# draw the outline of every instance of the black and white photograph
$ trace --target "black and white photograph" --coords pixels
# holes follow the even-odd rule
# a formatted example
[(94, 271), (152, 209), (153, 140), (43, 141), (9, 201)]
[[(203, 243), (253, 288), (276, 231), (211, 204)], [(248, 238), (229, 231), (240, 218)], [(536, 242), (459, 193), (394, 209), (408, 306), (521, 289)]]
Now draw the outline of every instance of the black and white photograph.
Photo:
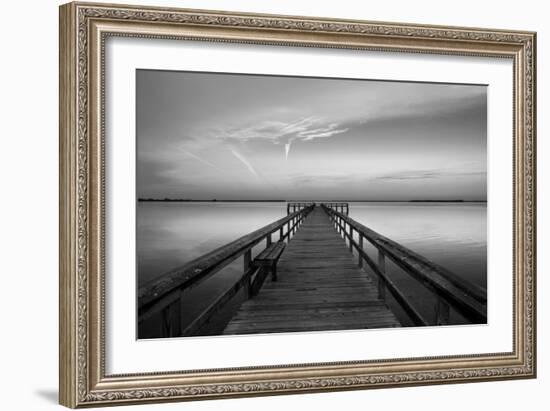
[(136, 70), (136, 174), (138, 338), (151, 338), (373, 329), (395, 327), (483, 324), (487, 323), (487, 87), (483, 84), (458, 84), (174, 71)]

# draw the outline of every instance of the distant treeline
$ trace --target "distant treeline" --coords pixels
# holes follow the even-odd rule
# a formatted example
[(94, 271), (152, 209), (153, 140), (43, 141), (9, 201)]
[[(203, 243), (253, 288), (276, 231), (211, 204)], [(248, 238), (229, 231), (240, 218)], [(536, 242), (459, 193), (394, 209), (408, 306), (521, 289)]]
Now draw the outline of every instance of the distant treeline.
[(425, 199), (421, 200), (299, 200), (301, 201), (294, 200), (272, 199), (268, 200), (248, 199), (231, 200), (225, 199), (210, 199), (206, 200), (202, 199), (188, 199), (166, 198), (162, 199), (156, 198), (138, 198), (138, 202), (315, 202), (319, 203), (324, 202), (412, 202), (445, 203), (458, 203), (481, 202), (486, 202), (486, 200), (465, 200), (461, 199), (447, 200), (429, 200)]
[(208, 200), (194, 199), (182, 199), (166, 198), (162, 199), (150, 198), (139, 198), (138, 201), (143, 202), (286, 202), (286, 200), (250, 200), (246, 199), (236, 200), (230, 200), (222, 199), (224, 200), (212, 199)]
[(447, 203), (468, 203), (487, 202), (487, 200), (464, 200), (458, 199), (460, 200), (410, 200), (407, 202), (428, 202)]

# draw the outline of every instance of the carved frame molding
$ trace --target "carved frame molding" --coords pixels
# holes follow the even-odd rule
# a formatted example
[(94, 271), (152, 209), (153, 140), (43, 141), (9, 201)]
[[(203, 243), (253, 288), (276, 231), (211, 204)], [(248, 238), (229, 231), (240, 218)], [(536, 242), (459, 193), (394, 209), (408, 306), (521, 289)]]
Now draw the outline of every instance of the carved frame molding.
[[(93, 406), (156, 401), (233, 397), (237, 396), (480, 381), (516, 378), (532, 378), (536, 376), (535, 245), (535, 153), (535, 96), (536, 78), (535, 33), (464, 28), (339, 20), (178, 9), (153, 8), (85, 3), (71, 3), (60, 7), (60, 403), (70, 407)], [(104, 371), (104, 162), (103, 144), (104, 44), (109, 36), (236, 42), (270, 45), (346, 48), (403, 52), (485, 56), (509, 58), (514, 60), (514, 319), (514, 351), (510, 353), (489, 353), (485, 355), (400, 359), (211, 370), (107, 376)]]

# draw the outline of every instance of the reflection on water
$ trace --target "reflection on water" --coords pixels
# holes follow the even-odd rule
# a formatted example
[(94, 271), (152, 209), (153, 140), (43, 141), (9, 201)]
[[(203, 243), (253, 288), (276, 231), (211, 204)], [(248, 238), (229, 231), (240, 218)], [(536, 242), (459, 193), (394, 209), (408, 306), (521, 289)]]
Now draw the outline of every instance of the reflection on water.
[(486, 203), (351, 203), (350, 208), (350, 217), (385, 236), (407, 247), (475, 284), (486, 287)]
[[(286, 203), (218, 203), (138, 202), (137, 234), (138, 286), (142, 285), (173, 269), (286, 215)], [(486, 203), (350, 203), (350, 217), (452, 271), (470, 282), (486, 287)], [(242, 270), (242, 257), (188, 294), (184, 309), (190, 321), (215, 297), (229, 286)], [(426, 311), (430, 310), (433, 303), (428, 299), (429, 295), (394, 265), (388, 264), (388, 272), (410, 297)], [(211, 324), (209, 333), (217, 334), (222, 330), (225, 319), (220, 319), (217, 324)], [(367, 249), (368, 253), (375, 256), (375, 249)], [(237, 298), (233, 306), (240, 304)], [(228, 311), (226, 320), (231, 316)]]
[(173, 268), (184, 264), (204, 254), (285, 216), (286, 212), (286, 205), (279, 203), (218, 203), (138, 202), (137, 234), (138, 282), (140, 286)]
[[(487, 260), (486, 203), (352, 203), (350, 207), (350, 217), (451, 271), (468, 281), (484, 288), (487, 286)], [(420, 312), (428, 319), (434, 319), (436, 299), (433, 294), (390, 260), (386, 258), (386, 271), (399, 288)], [(398, 304), (390, 298), (387, 302), (404, 325), (412, 325)], [(468, 323), (468, 321), (451, 309), (450, 323), (455, 324)], [(366, 251), (376, 262), (377, 250), (373, 247), (367, 245)]]

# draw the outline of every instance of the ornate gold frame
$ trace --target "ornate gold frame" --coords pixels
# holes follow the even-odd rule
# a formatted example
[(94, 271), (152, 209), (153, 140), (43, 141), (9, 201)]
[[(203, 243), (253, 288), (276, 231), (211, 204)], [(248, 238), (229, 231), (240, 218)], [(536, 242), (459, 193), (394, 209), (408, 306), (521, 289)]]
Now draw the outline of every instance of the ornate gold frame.
[[(535, 257), (535, 83), (535, 33), (465, 28), (321, 19), (314, 18), (83, 3), (71, 3), (60, 7), (60, 403), (69, 407), (96, 406), (157, 401), (205, 399), (259, 395), (465, 382), (518, 378), (532, 378), (536, 376)], [(104, 41), (109, 36), (123, 36), (251, 43), (266, 45), (287, 45), (498, 57), (513, 59), (514, 66), (514, 287), (514, 352), (467, 356), (401, 359), (234, 369), (210, 370), (133, 375), (105, 375), (103, 298), (104, 290), (104, 258), (103, 79)]]

